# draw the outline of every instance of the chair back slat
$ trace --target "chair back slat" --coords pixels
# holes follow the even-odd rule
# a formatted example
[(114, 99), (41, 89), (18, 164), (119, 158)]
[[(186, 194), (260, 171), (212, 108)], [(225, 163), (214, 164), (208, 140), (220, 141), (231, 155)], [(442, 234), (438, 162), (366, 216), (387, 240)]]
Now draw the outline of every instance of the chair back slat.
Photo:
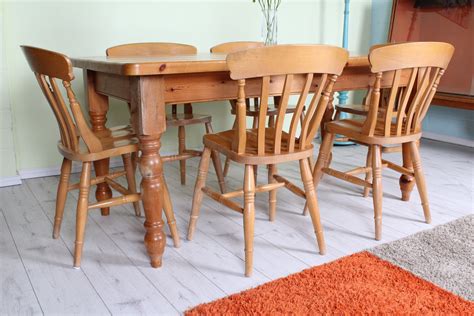
[(176, 43), (154, 42), (149, 42), (147, 43), (133, 43), (120, 45), (108, 48), (106, 51), (106, 55), (112, 57), (119, 57), (142, 56), (147, 57), (165, 55), (193, 55), (197, 53), (197, 48), (191, 45)]
[(319, 104), (323, 90), (325, 86), (327, 79), (327, 74), (323, 74), (319, 80), (318, 87), (312, 98), (307, 110), (306, 114), (301, 127), (301, 131), (300, 144), (299, 148), (302, 149), (307, 145), (304, 140), (306, 140), (310, 128), (311, 120)]
[[(246, 149), (246, 143), (250, 141), (253, 145), (255, 138), (254, 132), (248, 132), (250, 139), (247, 139), (247, 131), (245, 112), (245, 80), (256, 78), (262, 79), (262, 88), (260, 98), (259, 121), (256, 138), (257, 147), (256, 152), (248, 153), (257, 155), (278, 154), (285, 152), (292, 152), (300, 148), (306, 149), (310, 135), (314, 135), (318, 128), (332, 92), (333, 85), (337, 77), (342, 71), (348, 59), (348, 52), (342, 48), (320, 45), (282, 45), (278, 46), (256, 48), (229, 54), (227, 60), (231, 78), (238, 81), (238, 91), (236, 107), (236, 121), (234, 136), (233, 149), (240, 154), (244, 154)], [(265, 122), (268, 106), (269, 90), (272, 96), (279, 96), (275, 127), (265, 127)], [(291, 115), (291, 121), (288, 133), (283, 131), (285, 125), (286, 111), (291, 93), (299, 96), (296, 109)], [(303, 124), (305, 131), (304, 138), (301, 131), (297, 136), (297, 126), (308, 96), (311, 91), (315, 93), (309, 106)], [(270, 89), (273, 76), (280, 79), (283, 75), (285, 79), (281, 92), (275, 92), (275, 88)], [(296, 143), (301, 144), (296, 148)]]
[(405, 110), (409, 100), (412, 94), (413, 87), (414, 87), (418, 72), (418, 68), (413, 68), (411, 72), (407, 86), (406, 86), (401, 97), (396, 120), (396, 135), (401, 135), (404, 121), (405, 117), (406, 119), (406, 114)]
[[(258, 155), (262, 155), (265, 154), (265, 150), (266, 126), (265, 121), (266, 121), (268, 106), (269, 93), (270, 81), (270, 76), (266, 76), (262, 78), (261, 101), (259, 106), (258, 123), (259, 121), (258, 128), (257, 138), (258, 144)], [(258, 103), (258, 99), (253, 101)]]
[(37, 80), (44, 95), (49, 103), (52, 110), (54, 114), (58, 124), (60, 132), (61, 142), (65, 147), (73, 150), (77, 150), (77, 138), (75, 133), (74, 126), (72, 126), (72, 133), (69, 133), (70, 129), (64, 116), (64, 111), (61, 110), (60, 106), (57, 101), (55, 94), (50, 84), (47, 80), (45, 76), (37, 73), (35, 73)]
[(274, 139), (273, 144), (273, 150), (275, 154), (280, 154), (281, 150), (281, 145), (283, 126), (290, 95), (293, 81), (293, 75), (291, 74), (286, 75), (282, 95), (278, 106), (278, 110), (276, 118), (274, 135), (273, 136)]
[(301, 94), (299, 97), (296, 108), (295, 107), (295, 112), (292, 118), (289, 131), (289, 143), (288, 148), (289, 152), (294, 151), (295, 147), (295, 138), (297, 130), (300, 122), (302, 127), (303, 123), (301, 120), (301, 115), (305, 106), (306, 101), (310, 90), (314, 75), (310, 73), (306, 75), (305, 83)]
[(391, 127), (392, 123), (393, 113), (397, 99), (398, 94), (401, 75), (402, 70), (398, 69), (399, 70), (396, 70), (393, 77), (392, 86), (390, 90), (389, 96), (388, 103), (385, 110), (384, 121), (384, 135), (386, 136), (390, 136)]
[(328, 83), (325, 79), (325, 87), (319, 100), (316, 112), (311, 118), (308, 132), (305, 139), (302, 139), (302, 144), (304, 144), (304, 148), (308, 147), (312, 142), (316, 135), (317, 131), (319, 128), (321, 123), (327, 107), (329, 103), (332, 98), (331, 96), (334, 84), (335, 84), (338, 76), (334, 75), (330, 75)]
[[(60, 132), (62, 146), (76, 153), (79, 149), (79, 138), (82, 138), (90, 153), (102, 150), (102, 145), (100, 141), (91, 130), (86, 121), (79, 103), (77, 101), (70, 83), (74, 78), (72, 69), (72, 65), (68, 57), (62, 54), (38, 48), (27, 46), (21, 46), (23, 51), (43, 93), (49, 104), (56, 118)], [(60, 78), (66, 91), (69, 103), (68, 107), (55, 80)]]
[[(370, 99), (369, 112), (363, 126), (362, 133), (369, 136), (399, 136), (415, 134), (421, 132), (421, 123), (427, 112), (440, 80), (454, 52), (454, 48), (451, 44), (438, 42), (412, 42), (408, 43), (380, 45), (371, 49), (369, 56), (372, 72), (376, 74), (375, 84)], [(382, 78), (393, 76), (388, 101), (383, 110), (379, 107), (381, 100), (380, 89)], [(403, 70), (410, 70), (409, 81), (404, 84), (399, 84)], [(396, 110), (397, 115), (393, 123), (393, 116)]]

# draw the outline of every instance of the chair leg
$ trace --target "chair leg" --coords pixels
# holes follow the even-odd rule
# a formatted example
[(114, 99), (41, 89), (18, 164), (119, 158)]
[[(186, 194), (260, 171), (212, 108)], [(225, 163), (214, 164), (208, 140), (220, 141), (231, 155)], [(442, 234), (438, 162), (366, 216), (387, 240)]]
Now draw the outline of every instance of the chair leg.
[[(224, 176), (222, 170), (222, 166), (219, 152), (215, 151), (212, 151), (211, 156), (212, 160), (218, 180), (221, 193), (225, 193), (226, 191), (225, 181)], [(206, 132), (208, 134), (212, 134), (213, 130), (212, 126), (210, 122), (206, 123), (205, 122)]]
[(274, 115), (270, 115), (268, 121), (268, 127), (270, 128), (275, 127), (275, 117)]
[(227, 177), (230, 165), (230, 160), (227, 156), (226, 158), (223, 172), (223, 176), (226, 177)]
[(208, 170), (211, 151), (209, 148), (205, 147), (202, 155), (199, 167), (196, 183), (195, 185), (191, 211), (187, 237), (188, 240), (192, 240), (194, 233), (201, 206), (203, 194), (202, 189), (205, 185)]
[[(332, 159), (332, 152), (331, 154), (334, 138), (334, 134), (326, 133), (320, 148), (317, 160), (313, 169), (313, 185), (316, 189), (323, 174), (322, 170), (324, 167), (328, 167)], [(308, 213), (308, 201), (304, 208), (303, 214), (305, 217)]]
[[(276, 216), (276, 205), (277, 189), (275, 189), (269, 191), (269, 219), (270, 221), (274, 221)], [(274, 164), (270, 165), (268, 165), (268, 183), (275, 183), (276, 181), (273, 176), (277, 173), (277, 166)]]
[[(136, 185), (135, 172), (134, 165), (133, 163), (131, 154), (126, 154), (122, 155), (122, 157), (123, 162), (125, 171), (126, 173), (126, 177), (128, 185), (128, 190), (132, 193), (137, 193)], [(140, 205), (139, 201), (135, 202), (133, 202), (134, 211), (136, 216), (141, 216), (141, 212)]]
[[(369, 146), (368, 149), (366, 160), (366, 167), (369, 168), (366, 173), (365, 177), (365, 181), (369, 181), (370, 182), (372, 178), (372, 172), (371, 167), (372, 169), (372, 146)], [(370, 192), (370, 188), (368, 187), (364, 187), (364, 188), (363, 196), (367, 198)]]
[(412, 160), (415, 175), (415, 179), (416, 183), (419, 193), (422, 204), (425, 220), (427, 224), (431, 223), (431, 217), (427, 192), (425, 179), (423, 171), (417, 142), (410, 142), (410, 149)]
[(323, 232), (323, 228), (321, 223), (316, 191), (313, 182), (310, 166), (308, 159), (301, 159), (299, 162), (302, 181), (305, 189), (306, 201), (312, 221), (317, 240), (318, 245), (320, 254), (323, 255), (326, 253), (326, 249), (324, 237)]
[(255, 183), (253, 169), (252, 165), (245, 165), (244, 184), (244, 212), (243, 217), (245, 248), (245, 276), (249, 277), (252, 275), (253, 265), (253, 248), (254, 232), (255, 210), (254, 199), (255, 201)]
[(258, 165), (253, 165), (253, 171), (255, 184), (257, 184), (258, 170)]
[(372, 190), (374, 210), (375, 230), (375, 239), (380, 241), (382, 234), (382, 201), (383, 197), (382, 178), (382, 170), (381, 149), (381, 145), (373, 145), (372, 150), (372, 174), (373, 178), (372, 183), (373, 187)]
[[(185, 139), (185, 126), (179, 126), (178, 129), (178, 154), (180, 155), (184, 154), (185, 150), (186, 150)], [(180, 171), (180, 175), (181, 185), (185, 185), (186, 183), (186, 159), (181, 159), (180, 161), (179, 159)]]
[(69, 181), (71, 171), (72, 161), (64, 158), (62, 163), (61, 170), (60, 180), (57, 191), (56, 207), (54, 223), (53, 232), (53, 238), (56, 239), (59, 237), (60, 230), (64, 211), (65, 204), (67, 197)]
[(84, 238), (85, 228), (87, 219), (88, 211), (88, 201), (90, 185), (91, 167), (91, 162), (84, 162), (83, 164), (79, 188), (79, 194), (76, 213), (76, 235), (74, 255), (74, 268), (80, 268)]
[(172, 237), (174, 246), (175, 248), (179, 248), (180, 246), (180, 241), (179, 234), (177, 229), (176, 222), (173, 209), (171, 200), (168, 187), (164, 176), (163, 176), (162, 180), (163, 182), (163, 186), (164, 190), (163, 191), (164, 199), (163, 204), (163, 208), (167, 221), (168, 226)]

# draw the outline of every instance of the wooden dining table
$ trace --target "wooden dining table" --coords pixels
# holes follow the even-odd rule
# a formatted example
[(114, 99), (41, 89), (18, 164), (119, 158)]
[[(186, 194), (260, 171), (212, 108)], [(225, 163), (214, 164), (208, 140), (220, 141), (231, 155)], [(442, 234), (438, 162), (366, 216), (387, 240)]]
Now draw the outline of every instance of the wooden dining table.
[[(237, 95), (237, 83), (230, 78), (225, 55), (206, 53), (202, 54), (147, 57), (94, 57), (72, 58), (73, 67), (83, 68), (85, 89), (91, 125), (95, 132), (106, 130), (107, 115), (109, 108), (109, 96), (130, 103), (131, 123), (139, 139), (140, 156), (139, 161), (139, 169), (142, 175), (141, 192), (145, 216), (145, 246), (153, 267), (161, 267), (166, 238), (163, 229), (162, 213), (163, 205), (163, 169), (160, 155), (161, 137), (166, 129), (166, 119), (165, 108), (167, 104), (193, 103), (235, 99)], [(366, 90), (371, 83), (374, 77), (370, 71), (368, 59), (365, 55), (350, 58), (344, 71), (335, 84), (333, 91)], [(403, 200), (408, 200), (414, 185), (413, 177), (402, 175), (400, 179), (400, 185)], [(246, 95), (250, 97), (258, 97), (262, 83), (254, 80), (247, 80)], [(105, 182), (97, 185), (96, 196), (98, 201), (112, 197), (112, 191)], [(109, 160), (105, 159), (94, 163), (96, 176), (108, 174)], [(276, 77), (271, 80), (270, 95), (281, 93), (284, 78)], [(403, 165), (407, 168), (412, 168), (408, 147), (403, 149)], [(333, 109), (330, 105), (324, 120), (329, 121), (332, 117)], [(381, 88), (392, 84), (387, 76)], [(316, 90), (318, 78), (315, 77), (311, 90)], [(105, 207), (101, 213), (106, 216), (109, 210)], [(401, 82), (407, 81), (407, 76), (402, 76)], [(295, 86), (300, 82), (295, 80)]]

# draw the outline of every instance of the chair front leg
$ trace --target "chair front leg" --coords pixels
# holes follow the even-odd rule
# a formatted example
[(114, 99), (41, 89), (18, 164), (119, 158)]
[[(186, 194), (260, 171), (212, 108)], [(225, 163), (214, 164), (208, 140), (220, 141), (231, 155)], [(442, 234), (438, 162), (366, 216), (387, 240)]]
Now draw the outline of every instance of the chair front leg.
[(412, 160), (414, 171), (416, 184), (418, 189), (424, 213), (426, 223), (431, 223), (431, 217), (429, 205), (428, 195), (426, 187), (425, 177), (422, 168), (421, 160), (418, 146), (417, 142), (410, 142), (410, 149)]
[(314, 229), (316, 236), (320, 254), (323, 255), (326, 253), (326, 249), (322, 225), (321, 225), (319, 209), (317, 200), (317, 196), (313, 182), (310, 166), (308, 159), (303, 159), (299, 161), (300, 167), (301, 176), (305, 191), (307, 205), (310, 213)]
[(255, 183), (253, 169), (252, 165), (245, 165), (244, 184), (244, 210), (243, 219), (245, 247), (245, 276), (249, 277), (252, 275), (253, 267), (253, 248), (254, 232), (255, 210), (254, 199), (255, 201)]
[(58, 186), (56, 204), (56, 208), (54, 221), (53, 236), (54, 239), (57, 239), (59, 236), (64, 210), (65, 205), (67, 197), (69, 181), (71, 170), (72, 165), (72, 161), (64, 158), (62, 163), (61, 170), (60, 181)]
[(163, 176), (163, 189), (164, 187), (163, 193), (164, 197), (163, 204), (163, 208), (167, 221), (167, 222), (174, 245), (175, 249), (180, 247), (180, 240), (173, 209), (169, 191), (166, 182), (164, 175)]
[(91, 162), (84, 162), (80, 179), (79, 192), (76, 214), (76, 235), (74, 255), (74, 268), (80, 268), (83, 246), (84, 240), (85, 228), (87, 220), (88, 210), (88, 201), (90, 185), (91, 167)]
[(373, 178), (372, 185), (372, 190), (374, 210), (375, 232), (375, 239), (380, 241), (382, 234), (382, 201), (383, 197), (382, 178), (382, 169), (381, 146), (379, 145), (373, 145), (372, 152), (372, 174)]

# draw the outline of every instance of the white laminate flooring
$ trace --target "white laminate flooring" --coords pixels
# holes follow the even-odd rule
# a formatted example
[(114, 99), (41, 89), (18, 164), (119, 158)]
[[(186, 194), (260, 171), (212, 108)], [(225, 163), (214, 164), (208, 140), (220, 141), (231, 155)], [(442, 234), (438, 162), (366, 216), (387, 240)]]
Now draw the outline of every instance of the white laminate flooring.
[[(143, 218), (136, 218), (131, 206), (114, 207), (109, 217), (102, 217), (99, 211), (92, 211), (88, 219), (82, 265), (80, 270), (71, 269), (75, 234), (75, 210), (77, 193), (69, 194), (60, 239), (54, 241), (51, 237), (58, 176), (26, 180), (22, 186), (0, 188), (0, 315), (33, 314), (61, 315), (72, 314), (98, 315), (103, 314), (178, 314), (193, 306), (235, 293), (313, 266), (319, 265), (382, 243), (391, 241), (473, 213), (473, 149), (439, 142), (423, 140), (421, 149), (432, 213), (433, 225), (423, 223), (423, 214), (416, 187), (409, 202), (402, 202), (399, 197), (398, 174), (384, 169), (383, 239), (380, 243), (373, 239), (374, 230), (372, 200), (361, 196), (362, 188), (325, 176), (319, 188), (319, 204), (328, 251), (324, 257), (318, 254), (310, 218), (300, 215), (305, 202), (283, 188), (278, 191), (277, 217), (275, 222), (269, 222), (267, 215), (267, 194), (257, 194), (254, 252), (254, 275), (250, 278), (243, 277), (244, 261), (242, 216), (205, 197), (194, 240), (190, 243), (185, 237), (198, 159), (188, 161), (187, 186), (180, 186), (177, 164), (165, 164), (165, 174), (172, 198), (182, 243), (181, 248), (174, 248), (169, 237), (161, 269), (150, 268), (143, 243)], [(360, 145), (334, 148), (332, 168), (347, 170), (364, 163), (366, 148)], [(234, 189), (242, 187), (243, 167), (232, 163), (227, 182), (228, 187)], [(300, 184), (298, 163), (279, 165), (279, 173)], [(208, 185), (217, 189), (217, 182), (211, 163)], [(266, 169), (262, 166), (259, 170), (259, 184), (267, 180)], [(383, 155), (387, 159), (400, 162), (400, 153)]]

